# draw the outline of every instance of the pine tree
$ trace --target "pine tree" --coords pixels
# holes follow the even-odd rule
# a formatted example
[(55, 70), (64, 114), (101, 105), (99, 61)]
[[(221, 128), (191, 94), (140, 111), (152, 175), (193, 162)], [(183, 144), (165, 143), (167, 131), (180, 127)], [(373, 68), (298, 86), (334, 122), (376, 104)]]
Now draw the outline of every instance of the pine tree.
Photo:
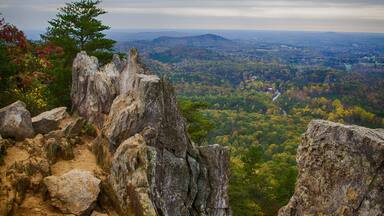
[(53, 20), (49, 21), (49, 26), (46, 34), (41, 36), (43, 39), (63, 48), (65, 53), (66, 65), (70, 65), (77, 52), (84, 51), (99, 58), (100, 62), (107, 62), (112, 56), (111, 51), (115, 41), (105, 38), (107, 36), (102, 32), (111, 28), (103, 24), (97, 17), (106, 13), (106, 11), (96, 6), (102, 2), (99, 0), (79, 0), (79, 1), (68, 3), (63, 7), (59, 9), (59, 12)]

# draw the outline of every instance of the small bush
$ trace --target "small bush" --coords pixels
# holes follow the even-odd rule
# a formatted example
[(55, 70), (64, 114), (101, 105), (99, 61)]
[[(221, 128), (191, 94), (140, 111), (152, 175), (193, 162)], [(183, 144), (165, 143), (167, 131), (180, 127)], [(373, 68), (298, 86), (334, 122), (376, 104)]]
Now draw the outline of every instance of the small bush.
[(91, 124), (89, 123), (85, 123), (87, 124), (84, 124), (82, 131), (82, 133), (88, 136), (95, 137), (97, 136), (97, 131), (95, 127)]

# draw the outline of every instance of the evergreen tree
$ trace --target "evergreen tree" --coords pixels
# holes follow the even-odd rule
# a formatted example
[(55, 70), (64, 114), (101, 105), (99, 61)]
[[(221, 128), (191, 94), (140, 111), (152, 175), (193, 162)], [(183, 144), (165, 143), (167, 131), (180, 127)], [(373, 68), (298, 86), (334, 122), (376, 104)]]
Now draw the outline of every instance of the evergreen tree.
[(106, 13), (106, 11), (96, 6), (102, 1), (98, 0), (79, 0), (79, 1), (68, 3), (63, 7), (59, 9), (59, 12), (53, 20), (49, 21), (49, 26), (46, 34), (41, 36), (43, 39), (63, 48), (65, 53), (65, 65), (70, 65), (77, 52), (82, 50), (87, 52), (89, 54), (98, 57), (101, 63), (108, 61), (112, 56), (111, 51), (115, 41), (105, 38), (104, 30), (108, 30), (110, 27), (103, 25), (101, 21), (97, 17)]
[(190, 100), (179, 100), (179, 108), (187, 122), (188, 126), (188, 132), (192, 140), (198, 144), (198, 145), (202, 145), (205, 142), (209, 132), (213, 129), (213, 123), (209, 121), (209, 119), (204, 116), (201, 111), (201, 109), (204, 109), (208, 107), (208, 104), (203, 102), (194, 102)]

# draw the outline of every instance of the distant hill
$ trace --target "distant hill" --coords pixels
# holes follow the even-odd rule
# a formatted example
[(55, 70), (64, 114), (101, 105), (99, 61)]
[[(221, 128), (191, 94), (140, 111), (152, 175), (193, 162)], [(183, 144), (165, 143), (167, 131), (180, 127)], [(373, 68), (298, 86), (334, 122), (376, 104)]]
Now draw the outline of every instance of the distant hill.
[(143, 54), (143, 56), (147, 56), (152, 59), (160, 61), (164, 63), (175, 63), (183, 61), (184, 59), (197, 60), (217, 60), (223, 58), (223, 54), (220, 54), (216, 51), (228, 47), (233, 47), (236, 43), (219, 35), (211, 34), (202, 34), (204, 35), (175, 37), (176, 36), (163, 36), (150, 40), (142, 40), (119, 43), (115, 47), (117, 51), (124, 52), (134, 47), (140, 50)]
[(150, 41), (160, 37), (166, 36), (173, 37), (183, 37), (195, 35), (197, 34), (183, 32), (173, 31), (148, 31), (144, 32), (124, 31), (109, 31), (105, 33), (111, 38), (119, 42), (135, 41), (140, 40), (145, 40)]
[(153, 40), (152, 41), (153, 44), (159, 46), (167, 46), (169, 47), (180, 46), (198, 47), (202, 47), (209, 48), (207, 47), (225, 46), (232, 43), (234, 43), (230, 40), (225, 38), (218, 35), (212, 34), (205, 34), (203, 35), (194, 36), (178, 37), (168, 37), (166, 36), (157, 38)]

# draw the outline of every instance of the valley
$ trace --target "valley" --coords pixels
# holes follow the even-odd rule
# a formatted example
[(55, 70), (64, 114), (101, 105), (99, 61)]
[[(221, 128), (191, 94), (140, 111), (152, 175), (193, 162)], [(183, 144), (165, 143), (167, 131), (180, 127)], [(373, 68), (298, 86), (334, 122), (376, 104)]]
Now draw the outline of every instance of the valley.
[(203, 35), (174, 37), (169, 36), (143, 40), (120, 41), (116, 46), (117, 51), (123, 52), (132, 47), (136, 47), (141, 51), (143, 60), (154, 72), (173, 81), (181, 106), (192, 107), (194, 102), (202, 120), (192, 123), (190, 134), (197, 144), (219, 143), (228, 146), (231, 150), (230, 204), (234, 215), (275, 215), (281, 206), (285, 205), (293, 193), (297, 176), (296, 161), (296, 151), (303, 133), (312, 119), (324, 119), (349, 124), (355, 124), (373, 128), (384, 127), (384, 36), (379, 34), (280, 32), (254, 32), (252, 36), (238, 32), (229, 34), (231, 40), (219, 35), (207, 34)]

